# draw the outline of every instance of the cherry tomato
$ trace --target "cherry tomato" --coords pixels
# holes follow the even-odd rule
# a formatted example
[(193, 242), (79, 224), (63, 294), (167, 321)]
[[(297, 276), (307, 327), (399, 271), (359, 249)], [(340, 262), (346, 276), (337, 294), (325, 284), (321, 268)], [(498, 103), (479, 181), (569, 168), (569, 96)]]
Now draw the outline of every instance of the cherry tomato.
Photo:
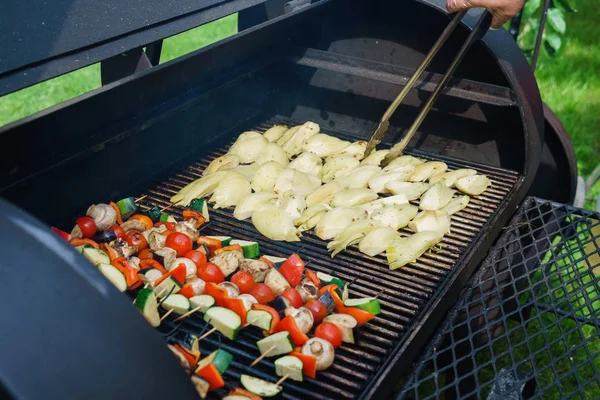
[(127, 242), (130, 246), (135, 246), (139, 249), (137, 250), (140, 251), (148, 248), (148, 243), (144, 235), (140, 233), (135, 231), (132, 231), (127, 234), (126, 240)]
[(209, 262), (197, 268), (197, 276), (206, 282), (212, 282), (216, 284), (222, 283), (225, 279), (223, 273), (218, 266)]
[(339, 347), (342, 343), (342, 332), (335, 324), (327, 322), (323, 322), (316, 328), (314, 333), (316, 337), (323, 339), (331, 343), (334, 348)]
[(89, 238), (93, 237), (96, 233), (97, 229), (95, 221), (90, 217), (84, 216), (85, 217), (80, 217), (76, 219), (76, 222), (80, 229), (84, 238)]
[(233, 275), (230, 281), (238, 286), (241, 294), (249, 293), (255, 284), (253, 277), (250, 273), (243, 271), (239, 271)]
[(179, 232), (173, 232), (167, 236), (166, 243), (165, 241), (165, 246), (173, 249), (177, 251), (178, 256), (181, 257), (192, 250), (192, 241), (188, 236), (183, 233)]
[(140, 260), (147, 259), (153, 259), (153, 251), (150, 249), (147, 248), (139, 252), (138, 258), (140, 258)]
[(203, 265), (207, 263), (207, 258), (205, 254), (201, 252), (196, 250), (192, 250), (184, 255), (184, 257), (189, 259), (192, 260), (197, 267), (201, 267)]
[(285, 289), (282, 294), (283, 297), (288, 299), (290, 303), (293, 307), (297, 308), (301, 307), (303, 303), (302, 298), (302, 297), (296, 289), (290, 287), (290, 288)]
[(126, 240), (126, 233), (124, 229), (118, 225), (115, 224), (107, 229), (106, 231), (108, 231), (113, 230), (115, 233), (117, 238), (121, 239)]
[(305, 303), (304, 307), (305, 307), (310, 310), (313, 315), (315, 323), (319, 323), (326, 316), (327, 312), (325, 305), (321, 302), (315, 299), (310, 299)]
[(261, 304), (267, 304), (275, 299), (275, 295), (270, 287), (263, 283), (258, 283), (250, 290), (249, 294), (253, 296)]

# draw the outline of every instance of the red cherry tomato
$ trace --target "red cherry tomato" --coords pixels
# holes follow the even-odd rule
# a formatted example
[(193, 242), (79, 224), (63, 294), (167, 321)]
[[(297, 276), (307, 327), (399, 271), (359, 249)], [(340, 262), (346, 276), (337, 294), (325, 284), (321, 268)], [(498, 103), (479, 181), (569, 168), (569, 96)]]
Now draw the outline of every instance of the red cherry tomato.
[(192, 241), (188, 236), (183, 233), (179, 232), (173, 232), (167, 236), (166, 243), (165, 241), (165, 246), (173, 249), (177, 251), (178, 256), (181, 257), (192, 250)]
[(97, 229), (95, 221), (90, 217), (84, 216), (85, 217), (80, 217), (76, 219), (76, 222), (80, 229), (84, 238), (89, 238), (93, 237), (96, 233)]
[(319, 323), (326, 316), (327, 312), (325, 305), (321, 302), (315, 299), (309, 299), (305, 304), (304, 306), (308, 309), (310, 310), (313, 315), (315, 323)]
[(148, 248), (148, 243), (144, 235), (140, 233), (135, 231), (132, 231), (127, 234), (126, 239), (127, 243), (131, 246), (136, 246), (138, 249), (138, 251), (144, 250)]
[(261, 304), (267, 304), (275, 299), (275, 295), (270, 287), (263, 283), (258, 283), (250, 290), (249, 294), (253, 296)]
[(126, 233), (124, 229), (118, 225), (114, 225), (109, 228), (105, 231), (111, 231), (111, 230), (115, 232), (117, 238), (121, 239), (126, 240)]
[(282, 294), (283, 297), (288, 299), (290, 303), (293, 307), (297, 308), (301, 307), (303, 303), (302, 298), (302, 297), (296, 289), (290, 287), (290, 288), (285, 289)]
[(230, 280), (233, 283), (237, 285), (240, 290), (241, 294), (249, 293), (255, 284), (253, 277), (250, 273), (243, 271), (239, 271), (232, 276)]
[(222, 283), (225, 279), (223, 273), (218, 266), (209, 262), (197, 268), (197, 276), (206, 282), (212, 282), (216, 284)]
[(189, 259), (192, 260), (197, 267), (201, 267), (203, 265), (207, 263), (207, 258), (205, 254), (201, 252), (196, 250), (192, 250), (184, 255), (184, 257)]
[(334, 348), (339, 347), (342, 343), (342, 332), (335, 324), (327, 322), (323, 322), (316, 328), (314, 333), (316, 337), (323, 339), (331, 343)]

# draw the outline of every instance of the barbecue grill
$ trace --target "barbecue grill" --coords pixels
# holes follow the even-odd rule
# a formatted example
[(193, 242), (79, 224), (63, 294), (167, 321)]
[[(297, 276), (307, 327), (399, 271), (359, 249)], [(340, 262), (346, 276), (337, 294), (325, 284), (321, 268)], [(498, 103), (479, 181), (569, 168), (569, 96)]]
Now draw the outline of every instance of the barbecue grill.
[[(274, 15), (260, 11), (261, 1), (183, 3), (167, 11), (155, 1), (147, 2), (129, 22), (116, 23), (113, 32), (103, 26), (83, 37), (57, 38), (54, 46), (35, 47), (0, 64), (0, 93), (6, 93), (82, 66), (86, 63), (109, 59), (103, 66), (103, 75), (112, 84), (3, 128), (0, 132), (0, 196), (50, 225), (67, 227), (93, 203), (130, 196), (145, 196), (140, 207), (166, 206), (171, 195), (199, 176), (212, 159), (225, 153), (235, 137), (245, 130), (263, 131), (275, 123), (297, 124), (310, 120), (319, 124), (322, 131), (348, 140), (367, 139), (384, 111), (448, 22), (441, 1), (408, 2), (380, 1), (353, 2), (351, 6), (340, 0), (323, 0), (294, 9), (294, 2), (283, 3)], [(441, 252), (432, 252), (400, 270), (390, 271), (383, 257), (368, 257), (352, 249), (331, 259), (323, 241), (308, 233), (298, 245), (265, 240), (249, 223), (234, 220), (230, 209), (213, 211), (203, 233), (258, 241), (265, 252), (280, 257), (295, 252), (311, 262), (311, 268), (354, 282), (349, 292), (356, 296), (371, 296), (381, 291), (382, 315), (365, 327), (358, 345), (340, 347), (333, 367), (304, 383), (284, 382), (284, 398), (381, 398), (391, 392), (399, 376), (406, 371), (533, 183), (544, 141), (542, 105), (535, 80), (524, 57), (506, 31), (492, 31), (475, 44), (408, 147), (407, 153), (448, 163), (450, 169), (473, 168), (489, 177), (494, 185), (452, 218), (452, 233), (444, 238)], [(145, 364), (144, 373), (130, 379), (144, 384), (149, 394), (169, 381), (170, 397), (187, 398), (192, 390), (177, 371), (157, 382), (151, 377), (149, 363), (179, 368), (154, 341), (159, 335), (143, 325), (143, 319), (114, 290), (103, 285), (104, 300), (93, 306), (105, 309), (107, 318), (84, 317), (77, 305), (62, 298), (46, 312), (57, 324), (48, 334), (57, 338), (68, 334), (71, 326), (107, 324), (110, 314), (133, 320), (130, 328), (148, 341), (143, 359), (130, 348), (119, 362), (122, 369)], [(119, 79), (115, 58), (125, 50), (139, 57), (142, 45), (155, 52), (162, 38), (241, 10), (240, 24), (247, 28), (232, 37), (162, 65), (156, 65), (156, 56), (145, 57), (147, 69)], [(46, 279), (34, 283), (41, 288), (67, 253), (73, 276), (92, 285), (104, 279), (87, 264), (63, 243), (41, 240), (35, 223), (4, 202), (6, 223), (0, 228), (7, 237), (17, 230), (25, 248), (46, 247), (45, 251), (54, 254), (49, 266), (32, 261), (33, 269)], [(471, 11), (426, 72), (395, 114), (381, 148), (397, 141), (441, 76), (477, 19), (478, 10)], [(203, 353), (221, 345), (236, 357), (225, 378), (233, 385), (242, 370), (272, 381), (273, 362), (264, 360), (253, 369), (247, 366), (258, 356), (256, 331), (247, 330), (234, 342), (214, 335), (202, 341)], [(201, 331), (206, 325), (194, 315), (180, 324), (169, 318), (160, 331), (166, 336)], [(49, 388), (46, 394), (58, 393), (71, 398), (97, 392), (91, 376), (85, 384)], [(0, 377), (7, 392), (16, 396), (36, 394), (16, 377), (4, 372)], [(98, 13), (100, 5), (81, 1), (87, 11), (79, 14), (74, 6), (73, 21), (89, 22), (90, 15), (111, 19), (115, 15)], [(13, 307), (14, 323), (28, 317), (26, 311), (44, 299), (33, 298)], [(91, 331), (83, 342), (73, 341), (76, 349), (106, 338)], [(71, 293), (73, 282), (51, 282), (64, 293)], [(1, 357), (0, 371), (11, 371), (12, 357)], [(110, 361), (94, 356), (90, 361), (107, 367)], [(112, 346), (112, 355), (120, 345), (108, 340), (100, 348)], [(110, 398), (125, 397), (117, 384)], [(165, 13), (158, 20), (151, 10), (155, 7)], [(21, 33), (13, 18), (5, 23)], [(32, 334), (18, 329), (24, 339)], [(248, 18), (259, 13), (264, 20)], [(34, 37), (40, 27), (32, 27)]]

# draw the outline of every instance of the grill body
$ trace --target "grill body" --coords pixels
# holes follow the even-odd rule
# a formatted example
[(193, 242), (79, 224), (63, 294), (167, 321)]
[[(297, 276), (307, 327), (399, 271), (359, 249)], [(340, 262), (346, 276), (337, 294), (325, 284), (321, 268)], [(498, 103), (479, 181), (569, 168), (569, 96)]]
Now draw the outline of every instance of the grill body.
[[(149, 193), (143, 204), (164, 206), (174, 191), (198, 177), (211, 158), (223, 153), (227, 144), (246, 129), (264, 130), (272, 122), (298, 123), (310, 120), (318, 123), (324, 132), (347, 138), (366, 139), (391, 100), (448, 21), (439, 10), (442, 2), (361, 1), (347, 8), (341, 0), (322, 1), (294, 13), (274, 18), (209, 47), (115, 83), (0, 130), (0, 195), (46, 222), (67, 228), (90, 204)], [(445, 239), (443, 252), (426, 255), (420, 262), (391, 273), (382, 258), (368, 258), (351, 249), (331, 260), (322, 241), (308, 234), (298, 246), (264, 241), (249, 224), (232, 220), (230, 210), (213, 212), (214, 218), (205, 232), (258, 240), (265, 251), (283, 257), (294, 251), (311, 260), (316, 270), (333, 273), (347, 280), (358, 279), (351, 289), (354, 295), (373, 295), (385, 287), (382, 318), (366, 328), (359, 346), (341, 348), (338, 363), (318, 379), (301, 386), (286, 381), (286, 398), (379, 398), (392, 390), (396, 378), (405, 370), (441, 320), (463, 286), (531, 185), (538, 164), (542, 138), (543, 115), (536, 83), (525, 60), (506, 32), (496, 31), (474, 46), (455, 78), (408, 147), (414, 155), (447, 161), (451, 168), (472, 167), (491, 177), (495, 187), (452, 219), (453, 233)], [(395, 142), (415, 116), (469, 30), (462, 28), (452, 37), (427, 74), (395, 114), (384, 142)], [(237, 357), (229, 377), (237, 376), (256, 354), (256, 335), (249, 332), (236, 344), (223, 343)], [(174, 333), (203, 328), (199, 319), (191, 318)], [(272, 365), (263, 361), (253, 373), (265, 377), (272, 371)], [(205, 342), (210, 349), (218, 344), (212, 337)], [(473, 24), (477, 15), (468, 15), (467, 24)]]

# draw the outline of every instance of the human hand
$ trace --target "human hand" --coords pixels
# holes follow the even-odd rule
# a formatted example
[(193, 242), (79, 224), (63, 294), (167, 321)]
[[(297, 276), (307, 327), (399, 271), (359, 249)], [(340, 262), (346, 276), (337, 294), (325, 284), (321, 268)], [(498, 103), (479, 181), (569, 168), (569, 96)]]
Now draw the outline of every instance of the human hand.
[(447, 10), (450, 12), (462, 11), (477, 7), (483, 7), (489, 10), (493, 17), (491, 24), (492, 28), (499, 28), (500, 27), (514, 16), (523, 8), (525, 0), (447, 0)]

